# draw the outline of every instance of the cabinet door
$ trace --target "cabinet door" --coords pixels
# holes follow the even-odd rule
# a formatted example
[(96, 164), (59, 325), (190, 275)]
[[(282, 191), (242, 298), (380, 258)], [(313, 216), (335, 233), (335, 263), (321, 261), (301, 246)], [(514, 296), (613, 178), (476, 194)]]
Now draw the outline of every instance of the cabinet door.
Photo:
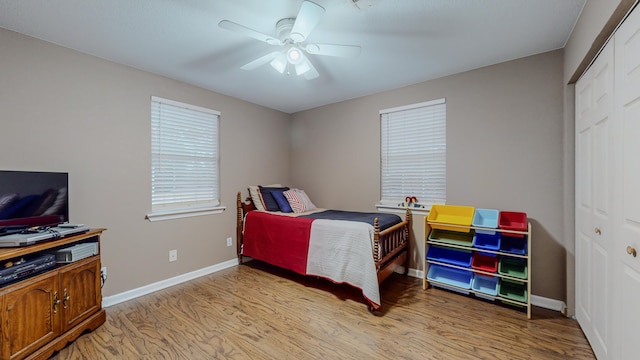
[(100, 262), (99, 257), (94, 256), (67, 266), (60, 271), (60, 288), (63, 313), (63, 332), (79, 323), (100, 309), (102, 300), (100, 278)]
[(61, 308), (59, 302), (58, 285), (58, 274), (55, 270), (51, 272), (6, 288), (2, 300), (2, 311), (1, 315), (3, 320), (0, 324), (0, 331), (2, 335), (2, 359), (21, 359), (57, 337), (60, 331), (59, 315)]
[(640, 135), (640, 12), (636, 9), (621, 26), (615, 34), (616, 58), (616, 112), (619, 140), (616, 144), (616, 162), (618, 177), (615, 188), (618, 207), (616, 219), (616, 235), (615, 250), (616, 260), (613, 279), (617, 288), (615, 299), (616, 320), (616, 328), (619, 332), (616, 338), (620, 345), (616, 347), (620, 352), (616, 358), (623, 359), (638, 359), (637, 347), (640, 330), (640, 308), (637, 303), (640, 298), (640, 256), (640, 222)]
[(611, 41), (576, 85), (576, 228), (575, 254), (576, 258), (576, 317), (599, 360), (610, 358), (611, 336), (611, 291), (610, 270), (612, 265), (611, 254), (613, 248), (612, 207), (613, 141), (613, 128), (614, 102), (613, 96), (614, 78), (614, 45)]

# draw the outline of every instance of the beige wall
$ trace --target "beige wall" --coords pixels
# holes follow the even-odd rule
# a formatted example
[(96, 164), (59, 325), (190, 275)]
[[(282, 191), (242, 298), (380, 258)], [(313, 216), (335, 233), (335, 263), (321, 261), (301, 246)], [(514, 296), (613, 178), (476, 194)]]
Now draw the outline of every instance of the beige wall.
[[(562, 243), (563, 222), (563, 99), (562, 95), (563, 53), (559, 50), (475, 70), (390, 91), (292, 114), (292, 183), (308, 191), (309, 195), (323, 207), (372, 211), (379, 196), (379, 110), (445, 97), (447, 106), (447, 203), (527, 212), (533, 223), (533, 294), (555, 299), (565, 300), (565, 255)], [(412, 267), (423, 269), (420, 259), (424, 254), (423, 237), (419, 237)], [(417, 218), (416, 225), (422, 227), (422, 218)], [(415, 229), (414, 234), (422, 234), (422, 229)]]
[[(70, 180), (70, 221), (108, 229), (104, 234), (102, 245), (103, 265), (108, 267), (109, 277), (102, 294), (108, 296), (200, 269), (235, 258), (235, 247), (226, 247), (226, 237), (235, 235), (235, 201), (237, 192), (253, 183), (289, 182), (289, 115), (182, 83), (86, 55), (5, 30), (0, 30), (0, 168), (20, 170), (68, 171)], [(152, 95), (189, 103), (221, 111), (221, 201), (228, 209), (222, 214), (149, 223), (144, 217), (150, 210), (150, 99)], [(168, 263), (168, 251), (178, 249), (178, 262)]]

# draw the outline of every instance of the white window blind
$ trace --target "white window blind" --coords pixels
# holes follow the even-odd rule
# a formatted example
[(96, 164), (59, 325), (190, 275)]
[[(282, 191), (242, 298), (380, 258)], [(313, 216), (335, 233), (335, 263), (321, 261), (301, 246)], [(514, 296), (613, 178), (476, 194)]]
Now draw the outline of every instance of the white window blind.
[(219, 205), (219, 112), (191, 105), (152, 96), (151, 103), (152, 162), (151, 182), (152, 186), (152, 213), (187, 212), (202, 209), (213, 208)]
[(418, 199), (420, 204), (427, 205), (446, 202), (446, 107), (445, 98), (433, 101), (390, 109), (380, 110), (381, 130), (381, 204), (396, 205), (404, 201), (406, 196), (414, 196)]

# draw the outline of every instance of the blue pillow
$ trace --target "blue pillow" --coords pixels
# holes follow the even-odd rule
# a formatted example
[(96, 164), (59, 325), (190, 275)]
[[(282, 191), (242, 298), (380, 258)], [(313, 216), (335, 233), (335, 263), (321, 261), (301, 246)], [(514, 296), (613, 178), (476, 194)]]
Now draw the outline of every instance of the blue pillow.
[(290, 190), (288, 187), (265, 187), (259, 186), (259, 188), (265, 208), (265, 210), (270, 211), (280, 211), (278, 204), (272, 194), (272, 190), (273, 191), (277, 190), (282, 191)]
[(274, 190), (270, 192), (272, 196), (275, 200), (281, 212), (287, 213), (291, 213), (294, 211), (293, 210), (290, 205), (284, 194), (284, 190)]

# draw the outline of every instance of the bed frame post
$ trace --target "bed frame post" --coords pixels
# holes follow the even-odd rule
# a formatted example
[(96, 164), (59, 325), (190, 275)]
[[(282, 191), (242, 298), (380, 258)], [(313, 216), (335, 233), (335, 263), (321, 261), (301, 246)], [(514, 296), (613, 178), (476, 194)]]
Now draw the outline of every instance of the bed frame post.
[(374, 220), (374, 243), (373, 256), (377, 266), (379, 269), (380, 263), (379, 265), (380, 257), (380, 239), (379, 234), (380, 230), (379, 223), (379, 219), (376, 217)]
[(237, 238), (236, 236), (238, 264), (242, 264), (243, 257), (242, 255), (243, 233), (242, 229), (243, 223), (243, 210), (241, 198), (241, 192), (238, 192), (237, 197)]
[(408, 207), (406, 209), (405, 218), (407, 222), (407, 226), (405, 228), (406, 254), (405, 268), (404, 275), (407, 275), (409, 271), (409, 266), (411, 253), (410, 240), (410, 234), (412, 227), (412, 215)]

